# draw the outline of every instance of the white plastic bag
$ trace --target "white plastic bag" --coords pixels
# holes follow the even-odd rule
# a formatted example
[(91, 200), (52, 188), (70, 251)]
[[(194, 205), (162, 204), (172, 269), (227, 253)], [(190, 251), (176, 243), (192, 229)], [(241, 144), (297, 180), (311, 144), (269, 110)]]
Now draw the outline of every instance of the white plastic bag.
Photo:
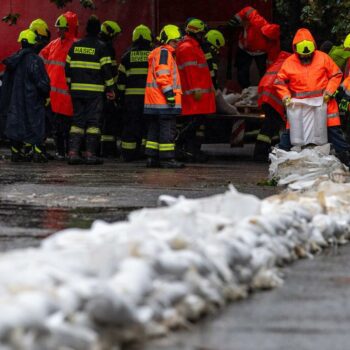
[(327, 104), (323, 103), (323, 96), (315, 98), (298, 99), (293, 98), (287, 109), (287, 115), (290, 126), (290, 139), (293, 146), (301, 146), (309, 144), (323, 145), (328, 142), (327, 133)]

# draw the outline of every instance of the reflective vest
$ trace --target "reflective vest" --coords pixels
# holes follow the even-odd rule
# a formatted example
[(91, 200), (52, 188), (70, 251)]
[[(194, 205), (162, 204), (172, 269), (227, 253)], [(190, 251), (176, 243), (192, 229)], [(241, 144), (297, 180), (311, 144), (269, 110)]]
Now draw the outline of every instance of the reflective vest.
[(124, 95), (126, 100), (135, 101), (133, 97), (137, 96), (141, 99), (143, 104), (148, 70), (148, 57), (151, 51), (137, 46), (133, 46), (132, 48), (123, 55), (118, 70), (117, 86), (118, 92), (118, 97), (124, 98)]
[(105, 44), (96, 37), (88, 36), (87, 37), (76, 42), (72, 46), (67, 56), (65, 69), (67, 81), (70, 86), (70, 92), (73, 97), (88, 98), (103, 94), (105, 90), (114, 90), (114, 82), (111, 64), (112, 62)]
[[(179, 72), (173, 55), (175, 51), (170, 45), (162, 45), (151, 52), (148, 58), (148, 72), (146, 84), (144, 104), (144, 113), (151, 115), (176, 115), (181, 114), (181, 86)], [(173, 92), (175, 96), (175, 106), (171, 107), (167, 103), (165, 94)]]
[(65, 64), (67, 55), (72, 45), (76, 40), (76, 36), (78, 24), (77, 14), (71, 12), (67, 12), (63, 15), (66, 17), (68, 24), (68, 30), (65, 34), (65, 39), (58, 38), (52, 41), (45, 47), (41, 50), (40, 55), (44, 60), (46, 70), (50, 78), (50, 83), (51, 89), (50, 94), (51, 108), (52, 112), (68, 116), (73, 116), (73, 108), (68, 86), (66, 82), (65, 69)]
[(265, 53), (268, 55), (268, 65), (276, 59), (280, 50), (280, 46), (279, 42), (280, 36), (280, 29), (279, 25), (270, 23), (263, 17), (253, 7), (247, 6), (233, 16), (243, 25), (243, 31), (239, 37), (239, 47), (250, 54), (255, 55)]
[[(326, 93), (330, 95), (334, 94), (341, 82), (342, 78), (342, 72), (332, 59), (326, 54), (315, 49), (312, 60), (310, 64), (302, 64), (297, 54), (293, 54), (285, 60), (278, 74), (274, 84), (278, 94), (282, 100), (287, 97), (304, 98), (318, 97)], [(328, 103), (327, 110), (328, 117), (327, 122), (327, 126), (336, 126), (340, 125), (339, 111), (337, 103), (335, 99), (331, 99)], [(310, 32), (306, 29), (299, 29), (296, 34), (293, 41), (293, 49), (295, 44), (304, 40), (311, 40), (315, 42)]]
[(283, 120), (286, 120), (285, 115), (285, 109), (283, 104), (274, 86), (274, 82), (279, 71), (285, 59), (291, 55), (289, 52), (281, 51), (278, 57), (272, 65), (268, 69), (265, 74), (262, 78), (259, 83), (258, 90), (258, 104), (260, 107), (265, 103), (266, 103), (273, 107), (279, 114)]
[[(176, 53), (176, 60), (179, 70), (183, 94), (182, 103), (182, 115), (199, 115), (215, 113), (216, 109), (215, 98), (215, 92), (207, 62), (204, 54), (198, 42), (189, 36), (187, 35), (182, 42), (179, 43)], [(203, 94), (199, 101), (195, 101), (194, 94), (197, 90)]]

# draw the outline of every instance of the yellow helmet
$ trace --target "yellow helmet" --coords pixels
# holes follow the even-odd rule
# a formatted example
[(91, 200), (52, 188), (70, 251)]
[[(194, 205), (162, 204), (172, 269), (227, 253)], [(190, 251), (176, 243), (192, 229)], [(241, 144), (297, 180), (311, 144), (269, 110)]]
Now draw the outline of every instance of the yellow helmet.
[(121, 28), (117, 22), (109, 20), (105, 21), (104, 21), (101, 26), (101, 32), (105, 34), (110, 37), (113, 37), (120, 33), (121, 33)]
[(343, 43), (344, 48), (350, 48), (350, 34), (348, 34), (344, 41), (344, 45)]
[(158, 39), (161, 43), (166, 44), (170, 42), (168, 41), (174, 40), (178, 40), (181, 38), (181, 34), (180, 29), (178, 26), (170, 24), (169, 24), (165, 26), (164, 26), (159, 35)]
[(225, 46), (225, 39), (223, 35), (220, 31), (216, 30), (212, 29), (214, 30), (209, 30), (205, 36), (206, 40), (216, 49), (218, 50), (222, 47)]
[(152, 33), (149, 27), (146, 26), (142, 24), (136, 27), (135, 28), (132, 35), (132, 42), (134, 42), (141, 38), (143, 38), (143, 39), (151, 42), (152, 40)]
[(50, 35), (49, 27), (45, 21), (39, 18), (31, 22), (29, 29), (33, 31), (34, 33), (43, 37), (49, 37)]
[(296, 53), (300, 55), (301, 56), (308, 56), (312, 54), (315, 50), (316, 49), (315, 46), (314, 42), (309, 40), (303, 40), (295, 45), (295, 47)]
[(26, 30), (20, 32), (18, 39), (18, 40), (19, 43), (24, 42), (22, 41), (29, 43), (27, 44), (35, 45), (37, 42), (37, 38), (35, 33), (30, 29), (26, 29)]
[(194, 18), (189, 20), (186, 26), (186, 32), (189, 33), (197, 33), (204, 32), (206, 29), (206, 25), (203, 21), (199, 19)]
[(60, 15), (57, 19), (55, 23), (55, 27), (59, 28), (63, 28), (68, 29), (68, 22), (66, 17), (62, 14), (63, 15)]

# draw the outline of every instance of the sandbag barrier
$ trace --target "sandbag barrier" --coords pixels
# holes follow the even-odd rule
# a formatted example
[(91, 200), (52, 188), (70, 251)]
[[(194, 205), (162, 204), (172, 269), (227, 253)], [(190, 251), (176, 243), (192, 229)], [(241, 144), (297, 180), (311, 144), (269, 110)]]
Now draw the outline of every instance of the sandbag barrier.
[(13, 251), (0, 255), (0, 349), (56, 349), (92, 350), (118, 348), (118, 344), (164, 335), (173, 329), (184, 327), (208, 314), (214, 313), (232, 301), (248, 297), (251, 291), (278, 287), (284, 282), (281, 267), (301, 258), (311, 257), (327, 246), (346, 243), (349, 237), (349, 223), (350, 184), (338, 184), (328, 180), (319, 182), (303, 192), (287, 191), (261, 201), (253, 195), (240, 194), (232, 187), (224, 194), (196, 200), (163, 196), (159, 199), (166, 207), (139, 210), (130, 214), (128, 221), (111, 224), (98, 221), (88, 230), (69, 229), (45, 239), (40, 248)]

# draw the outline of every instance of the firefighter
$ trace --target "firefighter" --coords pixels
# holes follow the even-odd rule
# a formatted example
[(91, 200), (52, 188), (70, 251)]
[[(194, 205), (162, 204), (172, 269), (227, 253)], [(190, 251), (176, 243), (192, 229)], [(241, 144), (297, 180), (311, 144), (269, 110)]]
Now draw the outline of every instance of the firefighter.
[(86, 149), (84, 162), (91, 165), (104, 163), (96, 156), (100, 141), (100, 121), (103, 109), (103, 101), (104, 93), (106, 92), (107, 99), (115, 100), (114, 81), (112, 73), (111, 58), (105, 45), (100, 41), (98, 37), (100, 30), (101, 24), (99, 20), (96, 16), (91, 16), (88, 21), (86, 27), (86, 37), (74, 43), (69, 51), (67, 56), (65, 70), (67, 82), (71, 93), (74, 113), (70, 130), (68, 164), (74, 165), (83, 163), (83, 159), (80, 156), (80, 150), (86, 132), (85, 145)]
[[(103, 157), (116, 157), (118, 153), (116, 141), (116, 137), (118, 128), (118, 119), (116, 107), (114, 101), (110, 100), (105, 97), (104, 102), (104, 106), (101, 125), (102, 129), (100, 155)], [(100, 38), (105, 44), (106, 46), (112, 61), (112, 71), (114, 82), (117, 81), (118, 70), (115, 51), (113, 46), (114, 42), (121, 32), (121, 28), (117, 22), (108, 20), (101, 24)]]
[(333, 46), (330, 50), (328, 54), (334, 61), (344, 73), (346, 65), (349, 60), (350, 56), (350, 33), (345, 39), (342, 45), (338, 46)]
[(148, 57), (151, 51), (152, 40), (152, 34), (150, 29), (146, 26), (142, 24), (134, 29), (132, 36), (132, 46), (123, 56), (119, 68), (118, 81), (117, 79), (118, 98), (124, 110), (123, 117), (123, 126), (121, 148), (123, 160), (127, 162), (141, 158), (144, 152), (145, 139), (147, 130), (145, 126), (145, 121), (143, 115), (145, 89), (148, 71)]
[(215, 93), (205, 55), (200, 45), (204, 38), (206, 26), (204, 22), (199, 19), (192, 19), (187, 23), (185, 37), (179, 44), (176, 53), (176, 59), (180, 74), (183, 92), (182, 107), (183, 126), (177, 138), (177, 143), (178, 153), (187, 161), (206, 161), (205, 157), (200, 151), (202, 141), (204, 136), (202, 132), (204, 115), (214, 113), (216, 109), (215, 98)]
[(276, 78), (278, 72), (286, 58), (291, 54), (282, 50), (274, 63), (270, 66), (261, 80), (260, 80), (258, 88), (258, 105), (261, 107), (265, 114), (264, 120), (256, 141), (254, 151), (254, 160), (257, 161), (267, 162), (271, 146), (273, 136), (277, 134), (286, 121), (285, 110), (284, 106), (273, 84)]
[(37, 41), (35, 46), (38, 53), (49, 43), (51, 36), (47, 23), (43, 20), (39, 18), (31, 22), (29, 29), (33, 31), (36, 35), (36, 41)]
[(265, 18), (260, 15), (256, 9), (250, 6), (247, 6), (242, 9), (232, 17), (228, 24), (231, 27), (242, 26), (244, 30), (240, 33), (238, 46), (235, 60), (235, 64), (237, 69), (237, 79), (242, 89), (249, 87), (251, 85), (250, 78), (250, 67), (253, 61), (255, 61), (261, 78), (264, 75), (267, 67), (270, 64), (276, 59), (280, 50), (280, 44), (279, 39), (280, 33), (280, 29), (279, 25), (268, 23)]
[[(338, 106), (336, 100), (332, 97), (342, 80), (342, 72), (333, 60), (326, 54), (316, 49), (316, 44), (312, 35), (309, 30), (303, 28), (298, 30), (293, 40), (293, 47), (294, 53), (284, 61), (275, 81), (274, 85), (280, 98), (286, 107), (289, 105), (292, 97), (299, 98), (309, 98), (323, 96), (324, 102), (327, 103), (327, 114), (328, 140), (333, 146), (337, 157), (345, 164), (349, 164), (349, 154), (350, 148), (349, 144), (345, 141), (343, 133), (340, 127), (340, 120)], [(285, 149), (290, 149), (290, 142), (288, 134), (281, 137), (280, 148)]]
[(152, 168), (156, 167), (167, 168), (181, 168), (185, 166), (174, 159), (175, 153), (176, 116), (181, 113), (181, 90), (180, 77), (174, 56), (176, 47), (181, 36), (180, 29), (174, 25), (167, 25), (160, 31), (159, 40), (161, 45), (152, 51), (148, 58), (148, 72), (145, 92), (144, 109), (145, 118), (148, 119), (148, 129), (145, 153), (148, 157), (146, 166)]
[(218, 67), (219, 53), (221, 48), (225, 46), (225, 39), (222, 33), (219, 30), (213, 29), (207, 32), (205, 36), (205, 42), (208, 48), (203, 52), (206, 52), (206, 57), (212, 80), (214, 88), (217, 89), (218, 87)]
[(70, 125), (73, 114), (73, 107), (71, 98), (65, 75), (65, 64), (68, 53), (72, 45), (76, 40), (78, 32), (78, 19), (75, 13), (68, 11), (58, 17), (55, 23), (59, 37), (48, 44), (45, 48), (41, 50), (40, 55), (43, 58), (50, 80), (51, 89), (50, 94), (50, 104), (53, 115), (53, 132), (55, 140), (56, 152), (56, 160), (64, 160), (68, 154), (69, 134)]
[[(0, 104), (0, 113), (2, 117), (6, 116), (4, 133), (11, 143), (11, 161), (16, 162), (21, 162), (33, 160), (35, 162), (47, 162), (47, 159), (43, 153), (42, 148), (45, 136), (45, 101), (49, 94), (50, 88), (49, 78), (45, 70), (44, 64), (41, 58), (37, 55), (36, 48), (37, 43), (36, 35), (32, 30), (28, 29), (21, 32), (17, 41), (21, 44), (22, 49), (3, 61), (6, 67), (4, 78), (2, 93)], [(30, 144), (33, 148), (33, 158), (26, 155), (23, 151), (24, 144)]]

